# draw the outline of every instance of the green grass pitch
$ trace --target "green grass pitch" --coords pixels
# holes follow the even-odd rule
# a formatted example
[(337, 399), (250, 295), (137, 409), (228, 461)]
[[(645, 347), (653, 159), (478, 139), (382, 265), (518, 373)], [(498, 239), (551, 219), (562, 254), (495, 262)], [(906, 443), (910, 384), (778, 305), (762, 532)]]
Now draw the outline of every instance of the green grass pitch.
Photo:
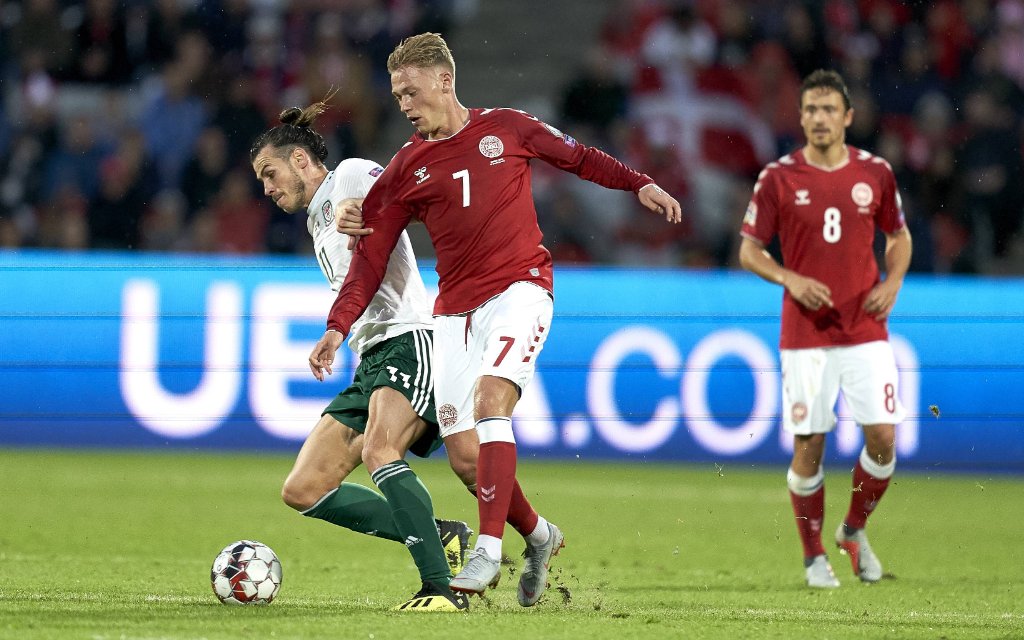
[[(887, 579), (870, 587), (855, 580), (845, 557), (830, 555), (843, 587), (830, 592), (810, 591), (803, 586), (799, 547), (786, 492), (783, 468), (520, 461), (519, 475), (534, 504), (564, 529), (567, 545), (553, 567), (551, 588), (537, 607), (524, 611), (515, 602), (515, 579), (507, 569), (500, 585), (466, 615), (397, 613), (390, 610), (418, 587), (415, 570), (403, 546), (359, 535), (295, 514), (278, 500), (279, 485), (291, 465), (291, 456), (77, 452), (0, 450), (0, 638), (48, 639), (349, 638), (364, 639), (729, 638), (1024, 638), (1024, 563), (1020, 544), (1024, 515), (1024, 482), (1021, 478), (900, 473), (869, 525), (873, 544), (885, 566)], [(227, 607), (215, 600), (208, 581), (210, 563), (223, 545), (245, 537), (268, 543), (282, 559), (285, 581), (276, 601), (267, 607)], [(431, 490), (438, 514), (476, 523), (476, 506), (442, 461), (412, 462)], [(831, 534), (847, 507), (849, 470), (828, 468), (826, 534)], [(518, 560), (522, 540), (510, 529), (506, 536), (506, 553)], [(352, 480), (366, 483), (362, 470)]]

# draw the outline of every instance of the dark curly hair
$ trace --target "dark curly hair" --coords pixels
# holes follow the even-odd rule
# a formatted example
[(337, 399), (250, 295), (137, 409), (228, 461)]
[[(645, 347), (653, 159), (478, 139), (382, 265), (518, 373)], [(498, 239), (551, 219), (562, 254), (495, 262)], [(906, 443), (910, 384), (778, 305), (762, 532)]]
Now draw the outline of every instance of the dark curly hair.
[(282, 124), (266, 131), (256, 138), (250, 150), (250, 162), (254, 162), (261, 149), (268, 146), (282, 150), (282, 155), (287, 156), (297, 146), (305, 149), (323, 165), (329, 154), (323, 137), (310, 127), (319, 115), (328, 109), (329, 95), (322, 100), (303, 109), (292, 107), (280, 112), (279, 119)]

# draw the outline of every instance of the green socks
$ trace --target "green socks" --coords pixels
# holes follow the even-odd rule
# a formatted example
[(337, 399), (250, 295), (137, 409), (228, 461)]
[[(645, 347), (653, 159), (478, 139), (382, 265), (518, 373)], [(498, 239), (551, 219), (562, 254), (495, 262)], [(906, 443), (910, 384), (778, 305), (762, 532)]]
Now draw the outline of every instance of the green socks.
[(407, 464), (402, 459), (382, 466), (370, 475), (386, 498), (396, 527), (414, 560), (422, 579), (447, 585), (452, 577), (443, 548), (439, 539), (434, 518), (431, 498), (426, 488)]
[(327, 494), (313, 506), (302, 512), (303, 515), (320, 519), (356, 532), (400, 542), (406, 539), (396, 527), (388, 500), (373, 490), (358, 484), (350, 483), (342, 483), (337, 489)]

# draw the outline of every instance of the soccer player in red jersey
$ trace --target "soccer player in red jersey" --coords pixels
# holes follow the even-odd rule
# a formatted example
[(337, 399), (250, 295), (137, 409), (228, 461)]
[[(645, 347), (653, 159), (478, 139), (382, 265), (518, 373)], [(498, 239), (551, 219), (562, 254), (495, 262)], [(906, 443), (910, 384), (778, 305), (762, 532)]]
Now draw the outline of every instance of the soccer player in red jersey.
[[(821, 528), (824, 515), (824, 476), (822, 463), (826, 435), (837, 424), (834, 409), (840, 389), (863, 431), (865, 444), (853, 472), (853, 487), (849, 511), (835, 534), (839, 549), (850, 556), (855, 574), (864, 582), (877, 582), (883, 570), (864, 533), (865, 522), (886, 490), (895, 467), (895, 426), (906, 415), (898, 396), (898, 373), (887, 330), (887, 317), (892, 310), (911, 259), (912, 244), (891, 166), (883, 159), (845, 144), (845, 132), (854, 115), (843, 78), (834, 71), (819, 70), (806, 77), (801, 88), (800, 119), (807, 141), (804, 147), (771, 163), (761, 172), (743, 221), (740, 263), (767, 281), (784, 286), (780, 344), (783, 385), (783, 424), (794, 436), (794, 454), (786, 477), (803, 549), (807, 584), (817, 588), (839, 587), (822, 545)], [(885, 279), (881, 280), (873, 249), (876, 227), (885, 234)], [(764, 249), (776, 235), (780, 240), (783, 265)]]
[(511, 109), (466, 109), (455, 95), (455, 63), (446, 42), (437, 34), (427, 33), (407, 38), (389, 55), (388, 68), (397, 105), (417, 131), (395, 155), (363, 203), (362, 219), (353, 220), (350, 235), (361, 236), (347, 277), (328, 318), (327, 330), (310, 356), (327, 368), (353, 321), (361, 315), (380, 283), (390, 254), (403, 229), (414, 219), (424, 223), (436, 250), (439, 293), (435, 303), (435, 390), (441, 436), (474, 429), (480, 440), (476, 487), (480, 524), (476, 547), (450, 586), (454, 590), (477, 594), (498, 583), (505, 518), (526, 538), (525, 562), (517, 594), (521, 606), (535, 605), (545, 587), (550, 560), (564, 543), (560, 529), (536, 514), (516, 480), (516, 448), (511, 419), (515, 405), (534, 373), (536, 360), (550, 331), (552, 315), (552, 259), (543, 245), (531, 191), (530, 160), (539, 159), (608, 188), (634, 191), (642, 205), (676, 223), (682, 218), (679, 203), (647, 177), (597, 149), (590, 148), (526, 113)]

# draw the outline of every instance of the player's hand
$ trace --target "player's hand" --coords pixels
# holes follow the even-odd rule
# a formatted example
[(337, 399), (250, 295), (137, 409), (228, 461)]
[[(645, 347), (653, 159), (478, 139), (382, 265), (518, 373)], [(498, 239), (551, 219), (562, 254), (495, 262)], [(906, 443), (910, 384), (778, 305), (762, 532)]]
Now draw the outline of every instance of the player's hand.
[(873, 316), (880, 322), (885, 321), (895, 304), (900, 287), (900, 283), (894, 281), (886, 280), (876, 285), (869, 293), (863, 305), (864, 311)]
[(668, 222), (679, 223), (681, 220), (681, 207), (678, 201), (655, 184), (651, 183), (641, 188), (638, 193), (638, 197), (641, 204), (648, 209), (656, 213), (663, 214)]
[(374, 230), (365, 228), (362, 213), (363, 198), (349, 198), (341, 201), (337, 207), (336, 218), (336, 230), (340, 233), (349, 235), (348, 249), (353, 250), (360, 236), (372, 234)]
[(827, 285), (812, 278), (803, 277), (795, 273), (788, 273), (784, 285), (794, 299), (803, 306), (811, 310), (816, 311), (824, 306), (829, 307), (833, 306), (830, 289)]
[(344, 337), (339, 331), (328, 330), (316, 344), (309, 357), (308, 362), (311, 370), (315, 378), (320, 381), (324, 381), (324, 370), (329, 375), (333, 374), (332, 365), (337, 351), (343, 341)]

